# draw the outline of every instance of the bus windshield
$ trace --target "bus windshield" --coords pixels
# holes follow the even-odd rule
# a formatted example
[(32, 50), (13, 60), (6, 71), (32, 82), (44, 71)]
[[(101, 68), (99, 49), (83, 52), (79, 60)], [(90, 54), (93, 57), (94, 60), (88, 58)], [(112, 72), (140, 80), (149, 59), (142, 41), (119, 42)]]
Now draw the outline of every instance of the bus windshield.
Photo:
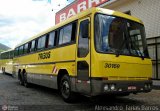
[(145, 57), (149, 57), (148, 52), (145, 36), (144, 26), (142, 24), (126, 19), (118, 17), (108, 15), (100, 14), (96, 14), (95, 19), (95, 47), (97, 52), (104, 53), (111, 53), (125, 55), (134, 56)]

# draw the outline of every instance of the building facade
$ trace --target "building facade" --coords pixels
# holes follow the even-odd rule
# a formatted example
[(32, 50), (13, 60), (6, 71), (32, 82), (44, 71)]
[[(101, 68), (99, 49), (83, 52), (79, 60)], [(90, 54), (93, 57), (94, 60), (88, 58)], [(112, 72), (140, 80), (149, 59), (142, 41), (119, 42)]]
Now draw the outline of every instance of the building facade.
[(152, 58), (153, 64), (153, 75), (152, 79), (159, 80), (160, 80), (160, 0), (75, 0), (75, 1), (63, 9), (56, 13), (56, 23), (61, 22), (61, 20), (64, 20), (74, 15), (79, 12), (91, 7), (100, 7), (114, 10), (123, 12), (139, 18), (143, 21), (145, 26), (146, 32), (147, 41), (150, 57)]

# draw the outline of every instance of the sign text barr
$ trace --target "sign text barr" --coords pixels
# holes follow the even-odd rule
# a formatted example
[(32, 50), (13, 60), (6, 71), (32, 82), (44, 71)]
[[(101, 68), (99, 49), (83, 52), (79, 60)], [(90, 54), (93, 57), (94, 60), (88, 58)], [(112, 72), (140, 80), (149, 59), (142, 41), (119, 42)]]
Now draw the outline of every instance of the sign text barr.
[(75, 0), (74, 2), (58, 12), (56, 14), (55, 22), (56, 24), (67, 19), (68, 18), (69, 18), (76, 14), (89, 8), (98, 6), (106, 2), (109, 2), (113, 0)]

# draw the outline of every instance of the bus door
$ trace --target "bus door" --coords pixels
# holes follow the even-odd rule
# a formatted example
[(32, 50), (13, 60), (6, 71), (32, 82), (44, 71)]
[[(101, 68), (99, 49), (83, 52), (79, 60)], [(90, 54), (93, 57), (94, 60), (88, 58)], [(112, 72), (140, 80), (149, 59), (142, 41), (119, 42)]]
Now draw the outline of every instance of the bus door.
[(84, 19), (80, 19), (78, 22), (79, 26), (78, 31), (77, 50), (76, 59), (76, 74), (77, 74), (76, 89), (77, 91), (85, 94), (90, 94), (91, 89), (90, 84), (90, 38), (89, 40), (90, 36), (90, 18), (88, 17)]

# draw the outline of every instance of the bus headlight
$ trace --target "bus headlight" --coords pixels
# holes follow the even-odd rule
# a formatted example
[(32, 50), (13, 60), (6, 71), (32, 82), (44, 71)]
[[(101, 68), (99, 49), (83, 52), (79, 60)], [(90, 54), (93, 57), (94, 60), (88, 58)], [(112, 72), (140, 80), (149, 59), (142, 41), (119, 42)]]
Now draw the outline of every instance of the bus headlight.
[(111, 84), (110, 87), (111, 90), (115, 90), (116, 88), (115, 89), (115, 84)]
[(104, 91), (105, 91), (109, 90), (109, 88), (108, 84), (104, 86)]

